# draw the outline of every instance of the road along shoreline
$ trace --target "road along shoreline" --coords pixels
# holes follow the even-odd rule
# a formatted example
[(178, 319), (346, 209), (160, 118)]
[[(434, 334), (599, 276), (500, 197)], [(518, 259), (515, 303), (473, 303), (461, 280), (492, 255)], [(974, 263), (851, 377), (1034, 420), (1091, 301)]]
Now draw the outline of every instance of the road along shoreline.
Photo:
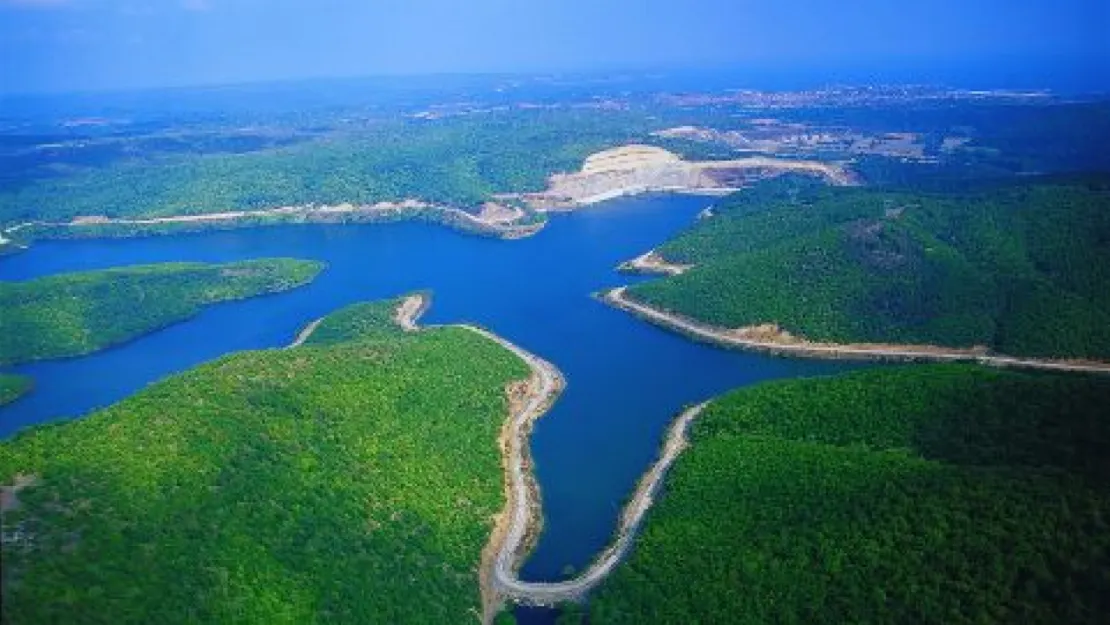
[[(508, 599), (524, 604), (552, 606), (566, 602), (580, 602), (613, 571), (629, 552), (644, 518), (651, 506), (671, 466), (688, 444), (687, 433), (690, 425), (702, 412), (709, 403), (705, 402), (686, 409), (672, 422), (658, 459), (641, 478), (631, 497), (622, 510), (615, 537), (598, 555), (584, 572), (574, 578), (557, 582), (528, 582), (520, 580), (511, 568), (504, 565), (500, 558), (493, 572), (499, 602)], [(503, 554), (512, 544), (507, 542), (502, 549)], [(487, 615), (487, 624), (493, 616)]]
[(903, 361), (972, 362), (989, 366), (1073, 372), (1110, 374), (1110, 363), (1096, 361), (1028, 358), (991, 354), (984, 348), (955, 348), (927, 345), (844, 344), (810, 342), (781, 332), (772, 326), (757, 326), (733, 329), (717, 327), (638, 302), (627, 295), (627, 287), (618, 287), (601, 293), (598, 298), (608, 304), (654, 324), (690, 337), (724, 347), (766, 352), (778, 355), (836, 359)]
[(719, 196), (739, 191), (759, 179), (790, 172), (814, 175), (833, 185), (858, 185), (857, 176), (842, 163), (781, 158), (759, 157), (714, 161), (686, 161), (678, 155), (658, 147), (633, 143), (606, 149), (587, 156), (579, 171), (550, 174), (544, 191), (493, 194), (477, 213), (414, 198), (369, 203), (307, 204), (248, 210), (131, 218), (84, 214), (67, 221), (30, 221), (0, 228), (0, 254), (17, 252), (36, 239), (101, 238), (144, 236), (226, 229), (309, 223), (339, 224), (388, 222), (410, 219), (435, 222), (464, 232), (506, 239), (517, 239), (535, 235), (545, 227), (547, 213), (569, 211), (617, 198), (649, 193), (666, 193)]
[[(454, 324), (443, 326), (427, 326), (422, 328), (454, 327), (474, 332), (510, 351), (528, 366), (530, 374), (527, 379), (511, 383), (506, 389), (510, 414), (502, 426), (498, 440), (502, 459), (505, 506), (495, 517), (489, 540), (483, 549), (479, 570), (483, 623), (491, 623), (507, 599), (521, 599), (517, 594), (505, 590), (523, 584), (517, 577), (517, 571), (538, 538), (542, 523), (538, 485), (535, 481), (529, 443), (531, 431), (535, 421), (549, 410), (565, 386), (565, 379), (554, 365), (485, 329), (470, 324)], [(430, 305), (430, 297), (422, 292), (405, 297), (395, 310), (394, 320), (405, 332), (416, 332), (422, 329), (416, 322)]]
[[(572, 579), (556, 582), (527, 582), (518, 577), (519, 568), (537, 540), (543, 522), (538, 486), (535, 480), (529, 442), (533, 425), (555, 402), (565, 385), (564, 377), (554, 365), (487, 330), (473, 325), (457, 324), (430, 327), (455, 327), (475, 332), (509, 350), (530, 368), (530, 378), (510, 384), (507, 390), (510, 413), (502, 428), (498, 441), (504, 470), (505, 506), (495, 519), (489, 540), (483, 551), (479, 574), (483, 607), (482, 622), (489, 624), (507, 601), (533, 605), (554, 605), (565, 602), (579, 602), (611, 573), (628, 552), (645, 515), (649, 509), (668, 470), (687, 444), (686, 434), (689, 426), (708, 404), (704, 403), (689, 408), (676, 418), (668, 432), (658, 459), (642, 477), (622, 512), (614, 538), (583, 573)], [(425, 293), (406, 296), (397, 307), (394, 320), (406, 332), (421, 331), (416, 320), (427, 310), (430, 299)]]
[(411, 219), (432, 221), (467, 232), (507, 239), (515, 239), (534, 235), (544, 227), (545, 221), (521, 222), (527, 215), (519, 208), (487, 204), (479, 214), (473, 214), (454, 207), (436, 205), (412, 199), (402, 201), (360, 205), (351, 204), (286, 206), (265, 209), (140, 218), (116, 218), (99, 215), (80, 216), (68, 221), (31, 221), (11, 226), (0, 231), (1, 245), (22, 247), (18, 232), (27, 231), (26, 239), (137, 236), (157, 234), (172, 234), (204, 230), (312, 223), (326, 224), (375, 223)]

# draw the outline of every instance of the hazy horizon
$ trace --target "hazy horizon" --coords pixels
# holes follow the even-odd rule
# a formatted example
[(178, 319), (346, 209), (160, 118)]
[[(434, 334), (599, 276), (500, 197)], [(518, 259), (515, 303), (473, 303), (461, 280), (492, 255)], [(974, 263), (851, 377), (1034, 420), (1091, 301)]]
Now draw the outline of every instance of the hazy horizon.
[(1098, 0), (1030, 0), (1018, 3), (984, 0), (970, 4), (949, 0), (911, 6), (868, 0), (848, 6), (826, 0), (769, 4), (720, 0), (695, 0), (681, 5), (651, 0), (639, 3), (571, 1), (523, 6), (504, 0), (480, 0), (461, 9), (447, 0), (388, 1), (362, 4), (341, 0), (326, 0), (307, 7), (293, 0), (158, 0), (143, 3), (126, 0), (0, 0), (0, 93), (15, 94), (151, 89), (317, 79), (486, 74), (585, 74), (601, 72), (682, 72), (716, 70), (757, 80), (791, 76), (800, 84), (839, 82), (933, 82), (969, 86), (1098, 90), (1110, 87), (1110, 10)]

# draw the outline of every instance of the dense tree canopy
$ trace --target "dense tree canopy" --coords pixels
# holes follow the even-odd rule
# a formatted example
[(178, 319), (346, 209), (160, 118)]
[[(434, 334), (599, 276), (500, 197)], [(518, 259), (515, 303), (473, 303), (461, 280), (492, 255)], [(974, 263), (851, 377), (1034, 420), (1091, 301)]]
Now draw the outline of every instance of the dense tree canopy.
[(528, 376), (524, 363), (496, 344), (466, 329), (444, 328), (408, 334), (384, 331), (394, 302), (339, 312), (344, 327), (373, 327), (375, 331), (289, 350), (249, 352), (226, 357), (163, 381), (118, 404), (74, 422), (34, 428), (0, 444), (0, 483), (32, 482), (17, 493), (20, 505), (4, 515), (3, 616), (4, 623), (173, 623), (200, 622), (284, 623), (459, 623), (473, 621), (480, 609), (477, 566), (495, 514), (503, 505), (502, 474), (496, 438), (506, 415), (505, 384)]
[(1083, 179), (1022, 181), (944, 194), (855, 188), (822, 188), (788, 179), (773, 181), (720, 202), (715, 217), (702, 221), (659, 249), (668, 260), (698, 265), (685, 274), (636, 286), (629, 292), (639, 300), (714, 324), (732, 327), (774, 322), (809, 339), (843, 342), (930, 343), (955, 346), (984, 345), (1007, 354), (1110, 358), (1110, 191), (1110, 182), (1104, 176)]
[(1104, 410), (1110, 403), (1110, 382), (1104, 378), (992, 371), (966, 364), (868, 370), (831, 378), (773, 383), (736, 391), (714, 402), (692, 429), (692, 447), (680, 457), (630, 556), (590, 604), (591, 623), (909, 623), (1099, 623), (1110, 608), (1110, 425)]
[(264, 259), (226, 264), (171, 263), (56, 275), (25, 282), (0, 282), (0, 365), (40, 359), (82, 355), (128, 340), (195, 315), (206, 305), (292, 289), (310, 282), (324, 268), (321, 262), (289, 259)]
[(589, 153), (631, 139), (644, 124), (617, 114), (535, 111), (427, 121), (394, 120), (364, 129), (286, 146), (241, 154), (214, 153), (201, 155), (185, 153), (124, 160), (69, 176), (41, 178), (10, 190), (0, 189), (0, 224), (36, 220), (57, 221), (84, 215), (104, 215), (113, 217), (158, 216), (220, 212), (307, 204), (370, 203), (414, 198), (464, 208), (476, 208), (495, 193), (542, 190), (551, 172), (575, 170)]
[[(686, 125), (752, 134), (752, 120), (770, 117), (803, 125), (807, 132), (861, 132), (873, 137), (896, 131), (919, 134), (933, 162), (906, 162), (892, 157), (793, 147), (780, 156), (856, 161), (853, 165), (870, 184), (912, 184), (1010, 175), (1035, 171), (1093, 171), (1107, 168), (1105, 140), (1110, 131), (1110, 106), (1103, 102), (1058, 102), (1048, 106), (962, 101), (940, 106), (918, 102), (889, 102), (884, 106), (822, 106), (763, 110), (744, 105), (670, 106), (649, 96), (611, 107), (595, 100), (586, 106), (572, 104), (584, 94), (565, 94), (572, 100), (554, 105), (493, 105), (453, 116), (447, 108), (414, 120), (397, 110), (369, 114), (363, 101), (327, 112), (289, 111), (281, 115), (262, 107), (247, 117), (229, 114), (204, 121), (185, 118), (105, 131), (68, 129), (66, 136), (0, 135), (0, 168), (0, 227), (30, 221), (66, 221), (77, 216), (144, 217), (221, 212), (308, 204), (369, 203), (415, 198), (472, 210), (495, 194), (541, 190), (552, 173), (576, 170), (589, 153), (628, 142), (655, 143), (696, 160), (730, 159), (747, 152), (724, 144), (656, 137), (652, 131)], [(946, 137), (955, 135), (967, 140), (966, 149), (947, 153), (936, 149)], [(214, 226), (195, 222), (193, 228)]]

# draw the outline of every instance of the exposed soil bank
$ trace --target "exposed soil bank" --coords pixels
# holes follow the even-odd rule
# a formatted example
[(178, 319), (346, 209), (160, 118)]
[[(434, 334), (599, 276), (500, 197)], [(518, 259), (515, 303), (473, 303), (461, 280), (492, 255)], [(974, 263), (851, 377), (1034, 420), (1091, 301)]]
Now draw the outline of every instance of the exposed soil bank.
[(716, 161), (687, 161), (672, 152), (653, 146), (633, 144), (602, 151), (588, 157), (579, 172), (556, 174), (550, 177), (547, 190), (538, 193), (508, 194), (503, 198), (521, 199), (536, 210), (568, 210), (623, 196), (651, 192), (669, 192), (708, 195), (725, 195), (736, 191), (757, 180), (790, 172), (817, 175), (833, 185), (852, 185), (857, 183), (856, 177), (841, 164), (821, 161), (756, 157)]
[(659, 458), (640, 480), (632, 496), (622, 512), (615, 539), (597, 557), (583, 573), (572, 579), (559, 582), (526, 582), (519, 579), (511, 569), (495, 568), (494, 573), (497, 589), (502, 596), (526, 604), (551, 606), (566, 602), (579, 602), (609, 575), (627, 554), (631, 546), (644, 517), (651, 506), (662, 482), (671, 466), (688, 444), (686, 436), (689, 426), (708, 404), (703, 403), (687, 409), (675, 420), (668, 432)]
[(292, 349), (303, 345), (305, 342), (324, 320), (324, 318), (319, 318), (309, 323), (298, 333), (293, 342), (292, 342), (284, 349)]
[[(469, 325), (461, 324), (455, 326), (477, 333), (509, 350), (526, 363), (531, 371), (529, 378), (509, 385), (507, 391), (510, 414), (501, 431), (498, 442), (504, 470), (505, 508), (496, 516), (489, 541), (483, 551), (479, 573), (483, 610), (482, 621), (489, 624), (501, 608), (505, 599), (519, 596), (505, 591), (520, 583), (515, 574), (540, 533), (542, 522), (538, 487), (534, 478), (529, 447), (529, 438), (534, 422), (548, 410), (565, 386), (564, 378), (555, 366), (484, 329)], [(422, 293), (406, 296), (396, 309), (394, 320), (403, 330), (410, 332), (419, 331), (417, 320), (429, 306), (429, 298)]]
[(815, 175), (834, 185), (856, 185), (856, 176), (842, 164), (812, 160), (782, 159), (761, 156), (719, 161), (686, 161), (672, 152), (653, 146), (633, 144), (601, 151), (586, 158), (579, 172), (552, 174), (546, 190), (536, 193), (507, 193), (494, 196), (494, 201), (485, 202), (477, 214), (416, 199), (371, 204), (301, 205), (252, 210), (142, 218), (116, 218), (99, 215), (80, 216), (65, 222), (32, 221), (0, 229), (0, 251), (14, 252), (34, 238), (106, 237), (294, 223), (351, 223), (389, 221), (403, 219), (425, 219), (470, 232), (512, 240), (533, 235), (544, 228), (542, 217), (531, 221), (522, 204), (537, 212), (569, 210), (624, 196), (655, 192), (665, 192), (717, 196), (730, 194), (757, 180), (791, 172)]
[(113, 218), (99, 215), (79, 216), (67, 222), (29, 222), (12, 226), (0, 232), (4, 245), (19, 245), (11, 236), (23, 230), (29, 231), (29, 237), (118, 236), (121, 229), (130, 228), (139, 230), (128, 234), (157, 233), (166, 230), (173, 231), (296, 223), (350, 223), (388, 221), (403, 219), (427, 219), (466, 231), (509, 239), (521, 238), (535, 234), (542, 229), (544, 222), (519, 223), (526, 215), (522, 209), (490, 203), (485, 204), (478, 216), (456, 208), (437, 205), (410, 199), (399, 202), (381, 202), (370, 205), (356, 205), (352, 204), (288, 206), (268, 209), (144, 218)]
[(620, 264), (617, 269), (622, 272), (648, 275), (655, 275), (672, 276), (679, 275), (691, 269), (693, 265), (678, 264), (669, 262), (653, 249), (633, 259)]

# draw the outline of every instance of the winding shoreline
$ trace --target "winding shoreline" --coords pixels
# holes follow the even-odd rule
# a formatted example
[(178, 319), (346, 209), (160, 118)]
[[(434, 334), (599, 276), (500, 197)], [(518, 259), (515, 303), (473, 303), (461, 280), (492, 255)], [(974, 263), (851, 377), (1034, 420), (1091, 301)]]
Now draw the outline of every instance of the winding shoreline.
[[(854, 174), (839, 163), (759, 157), (714, 161), (687, 161), (664, 149), (632, 143), (607, 149), (588, 155), (579, 171), (551, 173), (543, 191), (493, 194), (477, 214), (454, 207), (412, 198), (368, 204), (343, 203), (331, 205), (308, 204), (257, 209), (155, 217), (109, 217), (101, 215), (77, 216), (68, 221), (29, 221), (0, 228), (0, 254), (18, 251), (37, 238), (95, 238), (145, 236), (203, 230), (305, 223), (371, 223), (409, 219), (427, 219), (461, 231), (507, 239), (516, 239), (535, 235), (546, 226), (546, 214), (569, 211), (617, 198), (652, 193), (668, 193), (713, 196), (727, 195), (745, 188), (713, 177), (727, 171), (752, 172), (756, 177), (791, 172), (801, 172), (819, 176), (835, 186), (857, 184)], [(12, 236), (25, 229), (31, 232), (23, 237)], [(530, 215), (521, 205), (533, 211)]]
[(515, 397), (510, 393), (510, 414), (499, 439), (505, 476), (506, 507), (498, 514), (482, 558), (480, 575), (483, 604), (483, 623), (491, 623), (506, 598), (529, 600), (518, 592), (523, 590), (527, 596), (528, 584), (520, 581), (516, 574), (538, 536), (543, 521), (538, 486), (533, 473), (529, 442), (532, 428), (536, 420), (549, 410), (565, 386), (565, 379), (555, 366), (488, 331), (474, 326), (462, 325), (467, 329), (495, 342), (512, 352), (531, 369), (531, 376), (518, 389), (521, 394)]
[[(528, 582), (520, 580), (510, 569), (496, 568), (494, 573), (499, 585), (498, 590), (502, 598), (532, 605), (552, 606), (565, 602), (580, 602), (615, 569), (631, 548), (644, 518), (651, 506), (671, 466), (688, 445), (687, 434), (689, 426), (703, 412), (709, 401), (685, 409), (669, 426), (659, 457), (641, 477), (631, 497), (622, 510), (614, 538), (606, 548), (599, 553), (583, 573), (571, 579), (558, 582)], [(493, 617), (488, 613), (486, 623)]]
[[(502, 426), (498, 439), (502, 460), (505, 506), (495, 517), (489, 540), (483, 549), (479, 570), (482, 609), (481, 622), (490, 624), (507, 598), (514, 596), (505, 592), (505, 584), (520, 583), (515, 574), (539, 533), (542, 523), (538, 486), (531, 471), (532, 463), (529, 445), (530, 434), (535, 421), (549, 410), (565, 386), (565, 379), (555, 366), (491, 332), (470, 324), (453, 324), (445, 326), (425, 326), (461, 328), (476, 333), (510, 351), (527, 365), (531, 373), (527, 379), (510, 385), (507, 389), (510, 413)], [(429, 297), (421, 292), (405, 297), (395, 310), (394, 320), (404, 332), (416, 332), (422, 330), (417, 321), (430, 305)]]
[(465, 231), (508, 239), (515, 239), (534, 235), (544, 227), (544, 221), (526, 224), (518, 223), (527, 215), (519, 208), (508, 208), (498, 211), (483, 209), (482, 213), (475, 215), (454, 207), (436, 205), (417, 200), (405, 200), (400, 202), (381, 202), (370, 205), (349, 204), (285, 206), (265, 209), (141, 218), (114, 218), (102, 216), (81, 216), (65, 222), (31, 221), (10, 226), (0, 231), (0, 249), (26, 247), (12, 234), (28, 229), (44, 238), (66, 238), (70, 235), (81, 237), (104, 237), (119, 236), (110, 229), (121, 227), (135, 227), (144, 229), (123, 236), (139, 236), (165, 233), (157, 228), (209, 229), (229, 228), (308, 223), (371, 223), (409, 219), (429, 218), (443, 225)]
[(838, 359), (957, 362), (973, 362), (989, 366), (1075, 372), (1110, 374), (1110, 363), (1094, 361), (1027, 358), (988, 354), (984, 348), (966, 349), (920, 345), (840, 344), (809, 342), (792, 337), (789, 341), (755, 338), (760, 328), (729, 329), (713, 326), (635, 301), (626, 295), (627, 287), (623, 286), (604, 291), (599, 297), (603, 302), (663, 328), (724, 347), (744, 349), (782, 355)]
[[(527, 582), (519, 578), (518, 570), (536, 540), (543, 521), (538, 486), (535, 480), (529, 448), (530, 434), (535, 421), (549, 410), (565, 386), (565, 379), (554, 365), (485, 329), (470, 324), (455, 324), (444, 326), (466, 329), (495, 342), (521, 359), (531, 370), (529, 378), (508, 387), (510, 412), (498, 440), (504, 472), (505, 507), (496, 516), (488, 543), (483, 550), (479, 574), (483, 609), (482, 623), (491, 623), (506, 601), (549, 606), (564, 602), (579, 602), (611, 573), (628, 552), (645, 515), (650, 508), (669, 469), (687, 445), (686, 434), (691, 423), (707, 406), (708, 402), (688, 408), (669, 427), (659, 457), (643, 475), (622, 511), (613, 540), (595, 558), (584, 572), (572, 579), (558, 582)], [(394, 320), (406, 332), (420, 331), (417, 320), (429, 306), (428, 296), (415, 293), (406, 297), (396, 308)]]

